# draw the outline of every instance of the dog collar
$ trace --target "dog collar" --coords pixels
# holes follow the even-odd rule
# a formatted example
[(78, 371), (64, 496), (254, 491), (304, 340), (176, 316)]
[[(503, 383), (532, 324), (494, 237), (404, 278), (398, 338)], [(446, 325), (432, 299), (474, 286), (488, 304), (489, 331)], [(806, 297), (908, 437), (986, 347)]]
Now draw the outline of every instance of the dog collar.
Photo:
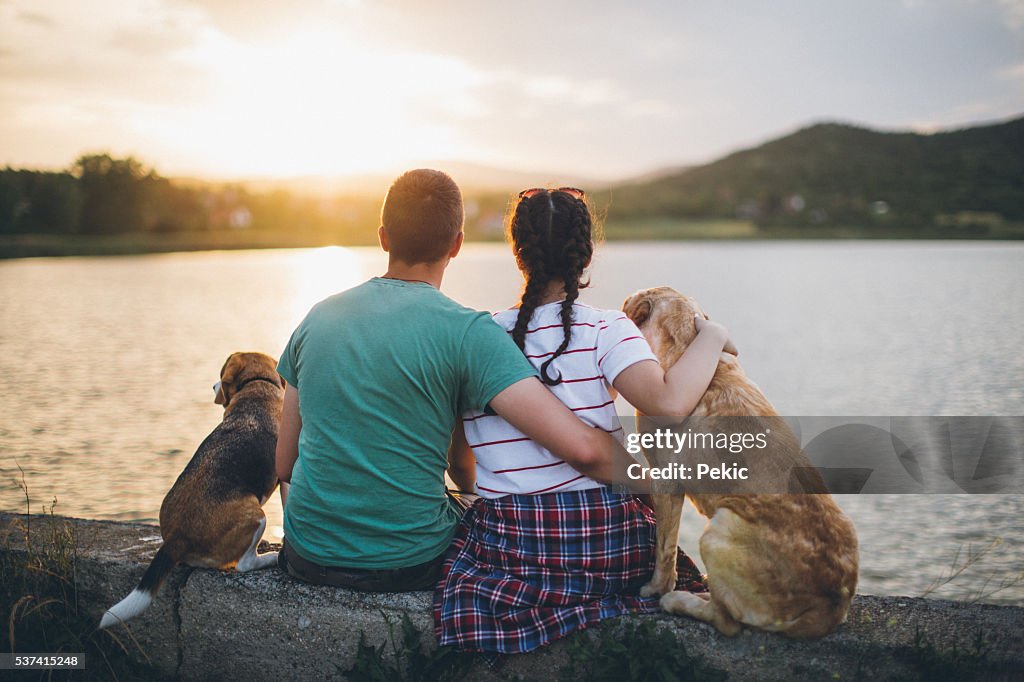
[(238, 385), (235, 390), (236, 393), (242, 390), (247, 384), (257, 381), (264, 381), (270, 383), (279, 388), (282, 386), (279, 381), (270, 378), (264, 377), (254, 377), (245, 380)]

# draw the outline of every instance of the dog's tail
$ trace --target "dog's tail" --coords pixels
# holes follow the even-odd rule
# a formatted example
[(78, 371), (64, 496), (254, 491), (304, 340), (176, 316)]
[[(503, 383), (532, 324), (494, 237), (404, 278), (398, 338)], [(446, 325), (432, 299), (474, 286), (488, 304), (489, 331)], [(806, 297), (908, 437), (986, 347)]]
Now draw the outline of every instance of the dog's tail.
[(99, 625), (100, 629), (106, 628), (117, 623), (126, 621), (138, 615), (148, 608), (168, 575), (173, 569), (176, 563), (168, 551), (166, 545), (162, 545), (154, 557), (141, 579), (139, 584), (129, 595), (106, 611)]

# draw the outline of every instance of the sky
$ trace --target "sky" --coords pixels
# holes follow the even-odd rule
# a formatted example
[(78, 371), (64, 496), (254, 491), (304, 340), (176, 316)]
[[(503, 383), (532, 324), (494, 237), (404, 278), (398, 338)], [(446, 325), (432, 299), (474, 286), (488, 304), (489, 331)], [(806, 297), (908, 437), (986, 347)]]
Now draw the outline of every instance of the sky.
[(549, 2), (298, 0), (0, 0), (0, 166), (66, 168), (83, 152), (134, 155), (163, 174), (221, 178), (286, 177), (393, 171), (427, 160), (459, 160), (522, 171), (558, 171), (602, 179), (627, 177), (663, 168), (702, 163), (821, 121), (842, 121), (884, 130), (934, 131), (1011, 118), (1024, 113), (1024, 0), (695, 1)]

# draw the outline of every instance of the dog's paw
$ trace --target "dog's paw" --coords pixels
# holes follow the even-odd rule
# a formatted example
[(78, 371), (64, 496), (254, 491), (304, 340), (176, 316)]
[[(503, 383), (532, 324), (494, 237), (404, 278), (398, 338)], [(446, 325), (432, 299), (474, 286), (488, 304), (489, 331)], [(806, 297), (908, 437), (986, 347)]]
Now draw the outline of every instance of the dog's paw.
[(702, 593), (693, 593), (682, 591), (673, 591), (663, 595), (660, 600), (660, 604), (663, 610), (671, 614), (681, 616), (689, 616), (710, 624), (723, 634), (730, 637), (736, 636), (742, 629), (742, 625), (731, 617), (728, 613), (711, 600), (710, 596)]
[(675, 578), (672, 576), (667, 577), (659, 576), (656, 572), (652, 579), (640, 589), (640, 596), (645, 597), (652, 597), (666, 594), (673, 591), (675, 587)]
[(247, 554), (240, 559), (235, 568), (239, 573), (265, 569), (275, 566), (278, 562), (278, 552), (273, 551), (262, 554), (255, 554), (255, 552)]
[(663, 610), (674, 615), (687, 615), (697, 617), (697, 614), (705, 607), (707, 602), (696, 595), (685, 591), (670, 591), (663, 594), (659, 602)]
[(276, 551), (272, 551), (257, 556), (257, 563), (253, 570), (260, 570), (275, 567), (278, 563), (278, 557), (279, 553)]

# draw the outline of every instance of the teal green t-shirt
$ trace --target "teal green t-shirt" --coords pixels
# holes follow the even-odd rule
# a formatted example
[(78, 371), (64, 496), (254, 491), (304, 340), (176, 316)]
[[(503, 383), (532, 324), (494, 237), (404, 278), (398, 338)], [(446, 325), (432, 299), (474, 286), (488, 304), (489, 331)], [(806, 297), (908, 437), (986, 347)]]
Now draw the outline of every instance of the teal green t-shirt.
[(429, 560), (443, 552), (452, 539), (458, 516), (444, 495), (444, 474), (451, 434), (459, 414), (468, 409), (483, 409), (502, 389), (537, 373), (504, 331), (486, 314), (459, 305), (428, 284), (377, 278), (317, 303), (294, 332), (280, 359), (278, 371), (299, 393), (302, 428), (284, 518), (287, 542), (300, 556), (322, 565), (372, 569), (412, 566)]

